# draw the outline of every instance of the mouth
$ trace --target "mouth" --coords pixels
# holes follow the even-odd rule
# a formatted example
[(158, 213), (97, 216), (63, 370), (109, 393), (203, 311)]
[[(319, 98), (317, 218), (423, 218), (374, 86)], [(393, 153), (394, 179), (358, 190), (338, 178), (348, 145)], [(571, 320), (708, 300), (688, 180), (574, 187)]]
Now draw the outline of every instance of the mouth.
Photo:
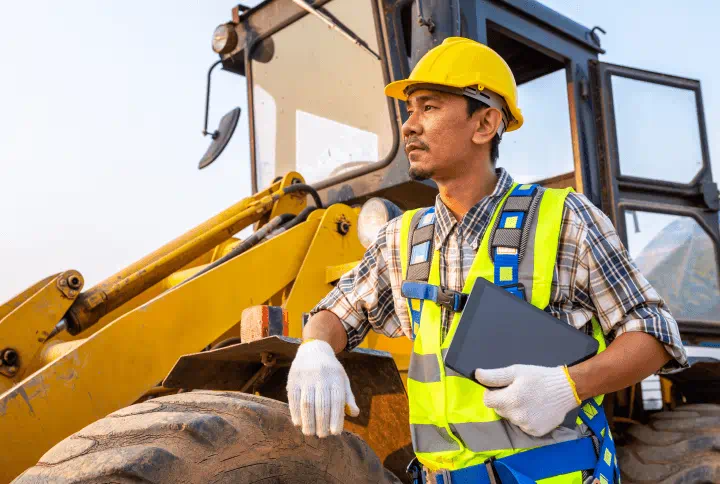
[(416, 150), (426, 150), (426, 148), (424, 145), (413, 143), (406, 145), (405, 150), (408, 155), (413, 151)]

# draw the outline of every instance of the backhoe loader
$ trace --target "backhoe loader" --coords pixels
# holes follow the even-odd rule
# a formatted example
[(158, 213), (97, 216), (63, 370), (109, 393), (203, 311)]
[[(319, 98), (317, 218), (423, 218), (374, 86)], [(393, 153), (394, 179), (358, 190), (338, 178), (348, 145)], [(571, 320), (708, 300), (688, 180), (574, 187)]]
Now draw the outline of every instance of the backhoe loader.
[[(400, 125), (408, 117), (403, 104), (383, 96), (384, 84), (406, 77), (419, 57), (449, 36), (465, 36), (487, 44), (505, 58), (515, 74), (526, 119), (524, 130), (506, 135), (499, 162), (519, 181), (576, 189), (607, 213), (639, 266), (668, 303), (678, 321), (692, 367), (609, 395), (604, 404), (617, 438), (623, 483), (720, 483), (720, 346), (718, 190), (712, 175), (699, 81), (600, 62), (602, 28), (587, 28), (532, 0), (267, 0), (250, 9), (239, 4), (213, 34), (212, 48), (219, 57), (208, 73), (208, 89), (214, 67), (244, 77), (247, 84), (252, 195), (91, 288), (85, 290), (82, 272), (71, 270), (49, 276), (0, 305), (0, 482), (218, 482), (345, 483), (410, 482), (403, 469), (412, 458), (405, 385), (411, 341), (370, 334), (358, 349), (340, 354), (362, 413), (346, 419), (344, 434), (324, 439), (304, 436), (289, 420), (284, 383), (308, 312), (361, 257), (382, 224), (405, 210), (432, 204), (438, 191), (432, 181), (412, 181), (401, 145)], [(220, 156), (241, 114), (239, 108), (228, 112), (215, 131), (202, 130), (213, 140), (198, 166), (204, 170)], [(683, 134), (663, 139), (661, 121), (668, 110), (681, 117)], [(531, 111), (550, 98), (555, 109)], [(251, 225), (255, 232), (241, 240), (237, 234)]]

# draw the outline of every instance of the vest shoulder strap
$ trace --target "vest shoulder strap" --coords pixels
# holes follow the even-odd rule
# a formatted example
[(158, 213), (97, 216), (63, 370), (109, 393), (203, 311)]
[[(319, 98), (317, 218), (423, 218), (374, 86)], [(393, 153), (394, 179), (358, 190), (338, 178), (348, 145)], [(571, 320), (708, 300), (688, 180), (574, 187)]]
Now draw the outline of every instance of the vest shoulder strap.
[(435, 215), (434, 207), (429, 207), (415, 212), (412, 216), (410, 223), (407, 241), (407, 270), (404, 275), (406, 281), (423, 282), (427, 282), (430, 274), (430, 269), (434, 247)]
[(494, 261), (497, 253), (503, 253), (514, 252), (518, 257), (518, 262), (523, 259), (527, 246), (531, 228), (537, 214), (537, 210), (546, 188), (534, 185), (518, 185), (506, 200), (499, 213), (491, 230), (488, 247), (490, 259)]
[[(532, 223), (537, 214), (537, 209), (545, 189), (536, 185), (518, 185), (500, 209), (500, 213), (491, 229), (490, 242), (488, 249), (491, 260), (495, 260), (496, 251), (498, 247), (516, 250), (521, 261), (527, 247), (528, 237)], [(407, 237), (407, 258), (403, 261), (407, 269), (404, 273), (404, 280), (416, 282), (428, 282), (432, 256), (434, 248), (435, 214), (434, 207), (417, 210), (412, 214)]]

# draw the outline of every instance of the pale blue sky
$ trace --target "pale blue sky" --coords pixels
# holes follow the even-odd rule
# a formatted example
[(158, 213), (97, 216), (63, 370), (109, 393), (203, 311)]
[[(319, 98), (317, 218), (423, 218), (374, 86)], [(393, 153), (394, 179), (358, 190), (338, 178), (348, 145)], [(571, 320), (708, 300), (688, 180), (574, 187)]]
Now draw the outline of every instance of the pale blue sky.
[[(233, 141), (218, 162), (202, 172), (195, 168), (208, 143), (201, 135), (206, 70), (216, 58), (209, 45), (215, 26), (229, 19), (233, 2), (218, 0), (200, 2), (140, 1), (102, 2), (83, 0), (63, 2), (31, 0), (6, 6), (0, 19), (0, 110), (0, 274), (0, 302), (48, 274), (74, 268), (86, 275), (87, 288), (250, 193), (244, 78), (217, 71), (213, 91), (211, 126), (234, 105), (244, 109)], [(660, 0), (583, 2), (566, 0), (548, 0), (543, 3), (587, 26), (601, 25), (608, 33), (601, 40), (608, 53), (601, 60), (702, 80), (711, 155), (720, 156), (720, 99), (715, 41), (720, 4), (711, 0), (695, 0), (691, 11), (676, 1)]]

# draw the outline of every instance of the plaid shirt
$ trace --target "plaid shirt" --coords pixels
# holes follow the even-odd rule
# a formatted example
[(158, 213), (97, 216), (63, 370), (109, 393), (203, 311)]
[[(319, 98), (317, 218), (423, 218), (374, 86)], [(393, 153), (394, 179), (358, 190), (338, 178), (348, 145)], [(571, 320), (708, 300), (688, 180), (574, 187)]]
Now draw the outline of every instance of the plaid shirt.
[[(673, 359), (664, 367), (665, 371), (687, 366), (687, 357), (681, 341), (677, 324), (664, 301), (640, 272), (629, 256), (609, 219), (582, 194), (570, 193), (566, 200), (549, 304), (545, 311), (580, 330), (592, 335), (590, 320), (595, 314), (609, 342), (624, 332), (639, 331), (653, 335), (662, 343)], [(401, 216), (384, 226), (357, 266), (341, 278), (337, 285), (312, 311), (329, 310), (340, 318), (348, 334), (348, 350), (360, 344), (370, 329), (390, 337), (411, 336), (410, 319), (405, 298), (401, 295), (402, 275), (400, 249)], [(485, 231), (501, 199), (514, 183), (511, 177), (504, 169), (497, 169), (498, 182), (492, 194), (482, 199), (458, 222), (438, 196), (435, 205), (437, 217), (435, 232), (435, 248), (440, 250), (440, 269), (441, 285), (457, 291), (461, 291)], [(446, 334), (453, 313), (443, 308), (442, 323)]]

